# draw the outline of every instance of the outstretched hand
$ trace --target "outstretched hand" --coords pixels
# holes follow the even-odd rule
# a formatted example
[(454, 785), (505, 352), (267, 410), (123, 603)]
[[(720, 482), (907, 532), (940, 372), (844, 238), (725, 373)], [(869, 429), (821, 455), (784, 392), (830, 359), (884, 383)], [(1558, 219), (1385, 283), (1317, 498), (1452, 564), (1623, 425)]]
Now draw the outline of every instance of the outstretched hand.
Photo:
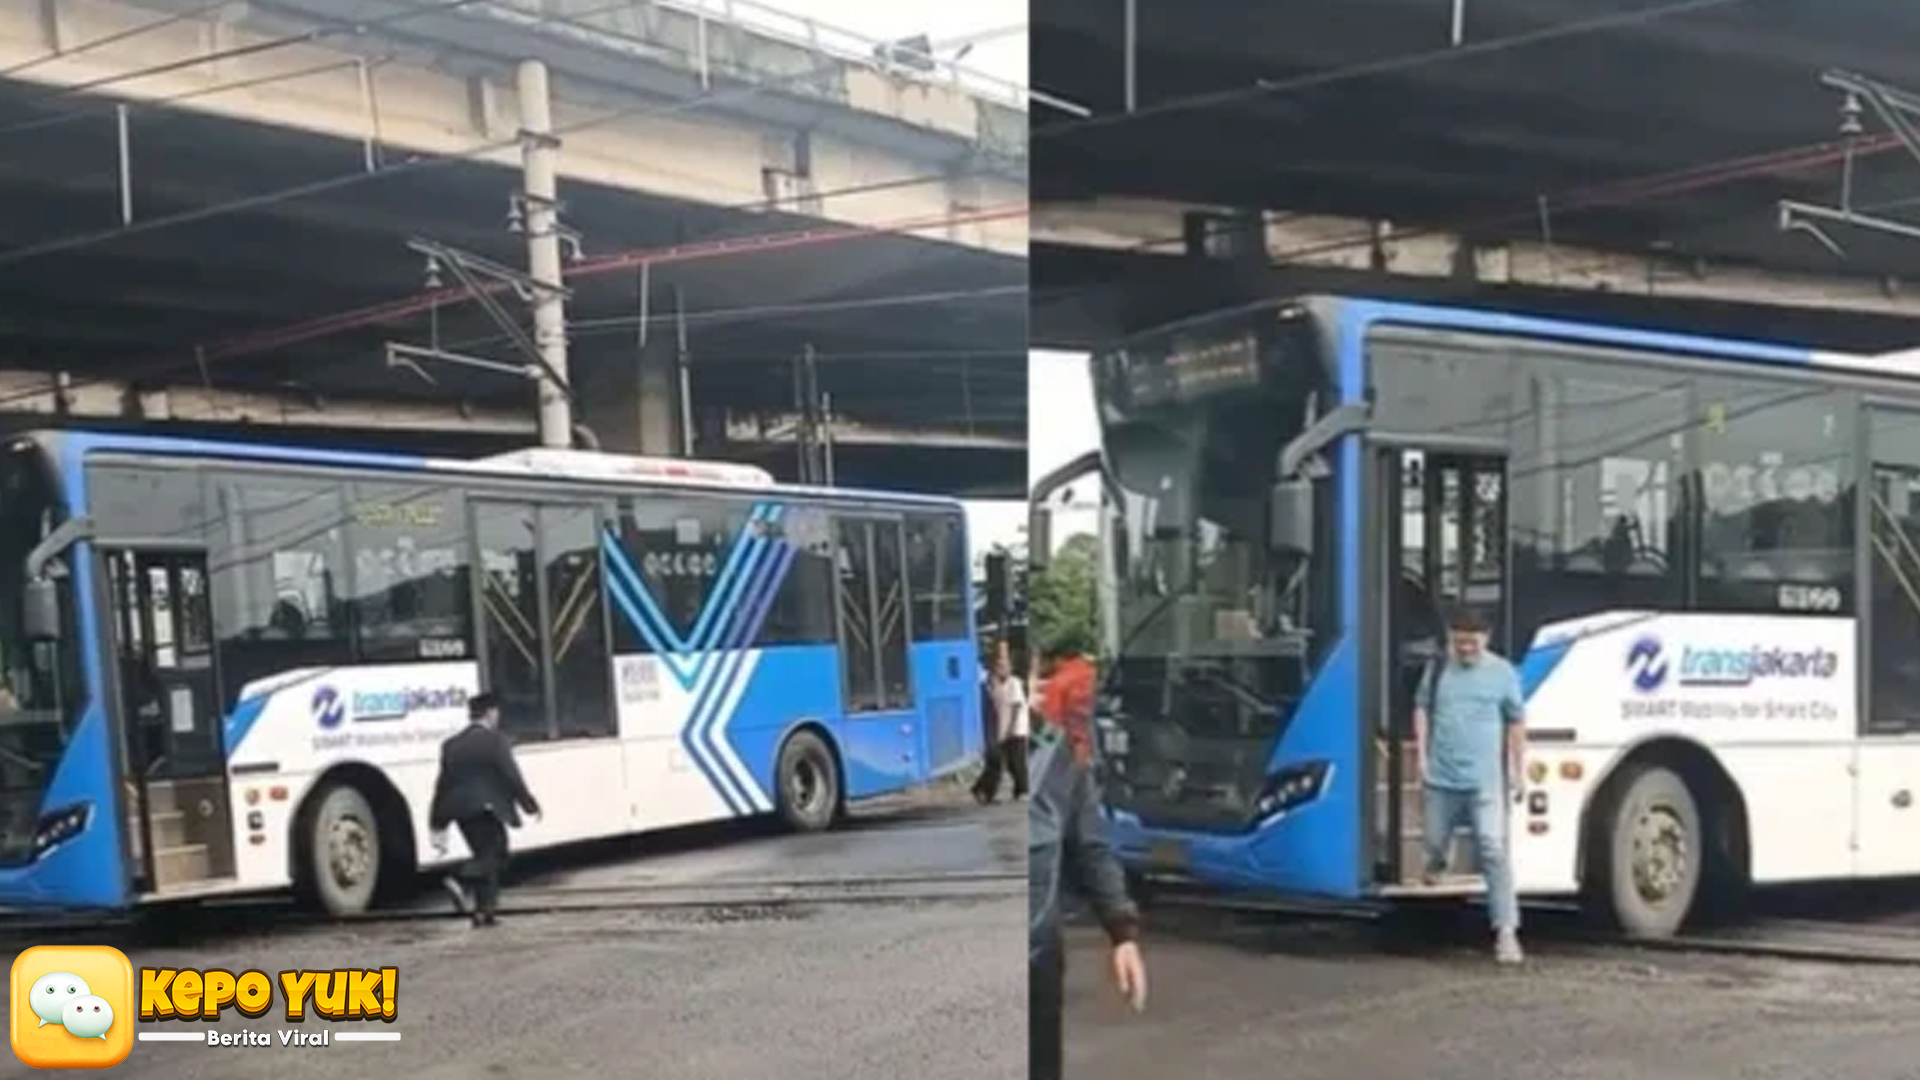
[(1147, 977), (1139, 945), (1135, 942), (1125, 942), (1114, 947), (1111, 960), (1112, 974), (1116, 988), (1132, 1009), (1137, 1012), (1144, 1011), (1147, 997)]

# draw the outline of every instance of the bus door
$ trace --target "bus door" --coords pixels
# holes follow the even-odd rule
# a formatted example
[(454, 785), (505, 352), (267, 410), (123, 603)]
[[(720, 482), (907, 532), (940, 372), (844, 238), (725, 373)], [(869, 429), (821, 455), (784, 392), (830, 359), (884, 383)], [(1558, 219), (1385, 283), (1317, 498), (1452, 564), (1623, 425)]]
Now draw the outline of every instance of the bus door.
[[(1507, 629), (1509, 623), (1506, 460), (1497, 452), (1396, 445), (1378, 450), (1375, 473), (1379, 528), (1372, 532), (1381, 548), (1375, 555), (1379, 670), (1374, 700), (1381, 706), (1375, 722), (1374, 845), (1377, 880), (1390, 886), (1416, 883), (1423, 872), (1421, 776), (1412, 748), (1412, 713), (1421, 676), (1446, 647), (1446, 615), (1457, 606), (1468, 605), (1491, 624), (1490, 647), (1508, 656)], [(1473, 873), (1469, 846), (1457, 842), (1449, 866), (1453, 874)]]
[(233, 828), (228, 793), (218, 675), (215, 662), (207, 558), (203, 551), (107, 549), (101, 552), (109, 594), (115, 698), (120, 724), (131, 875), (141, 892), (167, 893), (234, 877)]
[(909, 655), (908, 603), (903, 523), (898, 517), (836, 515), (834, 534), (837, 558), (838, 636), (844, 709), (848, 722), (849, 757), (874, 768), (883, 782), (910, 783), (921, 773), (919, 728), (914, 715), (916, 702)]

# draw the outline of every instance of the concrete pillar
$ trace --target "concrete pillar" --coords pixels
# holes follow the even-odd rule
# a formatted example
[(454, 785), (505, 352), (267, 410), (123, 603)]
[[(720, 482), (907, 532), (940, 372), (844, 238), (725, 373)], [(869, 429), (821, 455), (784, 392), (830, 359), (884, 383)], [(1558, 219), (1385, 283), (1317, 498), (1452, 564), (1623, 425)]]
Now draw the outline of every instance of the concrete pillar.
[(677, 341), (671, 333), (652, 333), (643, 347), (630, 340), (614, 349), (598, 350), (594, 356), (574, 364), (579, 412), (584, 422), (595, 431), (605, 452), (667, 457), (682, 454), (680, 385)]
[(636, 360), (636, 382), (640, 453), (651, 456), (680, 456), (682, 445), (679, 419), (680, 405), (680, 383), (677, 359), (677, 344), (670, 334), (654, 334), (642, 350)]

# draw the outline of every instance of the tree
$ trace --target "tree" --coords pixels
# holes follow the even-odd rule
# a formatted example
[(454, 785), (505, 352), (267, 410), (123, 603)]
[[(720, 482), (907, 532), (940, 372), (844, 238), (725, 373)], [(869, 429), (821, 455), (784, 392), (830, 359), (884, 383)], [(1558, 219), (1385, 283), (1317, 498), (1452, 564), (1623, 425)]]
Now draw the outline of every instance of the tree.
[(1080, 533), (1066, 538), (1043, 571), (1032, 574), (1028, 582), (1028, 609), (1029, 631), (1033, 645), (1046, 655), (1074, 652), (1097, 656), (1099, 649), (1098, 581), (1099, 541), (1094, 534)]

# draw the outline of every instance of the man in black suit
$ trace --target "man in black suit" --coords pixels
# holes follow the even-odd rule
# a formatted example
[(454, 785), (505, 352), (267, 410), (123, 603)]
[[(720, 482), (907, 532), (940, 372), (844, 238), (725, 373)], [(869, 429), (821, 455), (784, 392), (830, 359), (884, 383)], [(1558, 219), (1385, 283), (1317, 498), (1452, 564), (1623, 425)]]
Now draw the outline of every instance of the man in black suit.
[(507, 828), (521, 826), (520, 811), (540, 817), (539, 805), (526, 786), (515, 761), (510, 743), (498, 730), (499, 714), (494, 695), (482, 693), (469, 700), (470, 726), (444, 742), (429, 822), (436, 848), (444, 851), (447, 824), (457, 824), (473, 856), (464, 867), (443, 881), (458, 909), (478, 926), (493, 926), (508, 849)]

